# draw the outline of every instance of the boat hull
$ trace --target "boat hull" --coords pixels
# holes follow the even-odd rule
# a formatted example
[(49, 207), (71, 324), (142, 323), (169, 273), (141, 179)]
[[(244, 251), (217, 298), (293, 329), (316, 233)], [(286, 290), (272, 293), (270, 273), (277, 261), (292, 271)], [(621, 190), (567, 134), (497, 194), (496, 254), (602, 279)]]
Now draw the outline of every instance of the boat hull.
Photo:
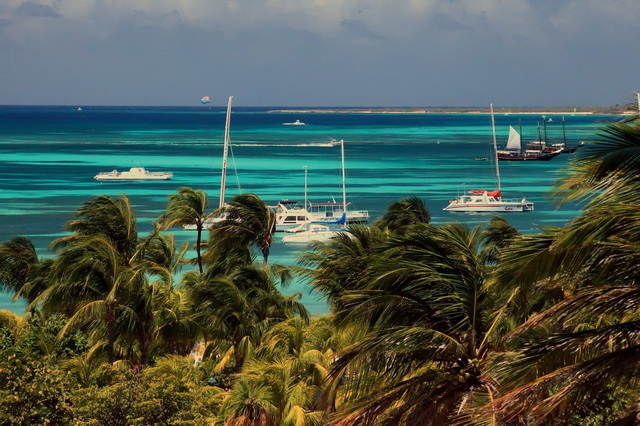
[(336, 237), (340, 232), (322, 232), (314, 233), (304, 232), (296, 234), (286, 235), (282, 238), (282, 242), (286, 244), (309, 244), (315, 242), (324, 242), (328, 241), (332, 238)]
[(94, 180), (101, 181), (160, 181), (169, 180), (174, 176), (169, 176), (147, 177), (112, 177), (108, 176), (104, 177), (96, 176)]
[(127, 171), (119, 172), (116, 170), (109, 172), (103, 172), (93, 177), (98, 181), (159, 181), (168, 180), (173, 177), (173, 173), (169, 172), (150, 172), (141, 167), (134, 167)]
[(500, 212), (505, 213), (512, 212), (516, 212), (533, 211), (533, 206), (525, 210), (525, 206), (522, 204), (512, 204), (507, 204), (495, 205), (479, 204), (451, 205), (451, 204), (443, 209), (444, 211), (453, 212)]
[(530, 155), (506, 154), (498, 154), (498, 160), (503, 161), (550, 161), (561, 153), (559, 152), (555, 153), (547, 153)]

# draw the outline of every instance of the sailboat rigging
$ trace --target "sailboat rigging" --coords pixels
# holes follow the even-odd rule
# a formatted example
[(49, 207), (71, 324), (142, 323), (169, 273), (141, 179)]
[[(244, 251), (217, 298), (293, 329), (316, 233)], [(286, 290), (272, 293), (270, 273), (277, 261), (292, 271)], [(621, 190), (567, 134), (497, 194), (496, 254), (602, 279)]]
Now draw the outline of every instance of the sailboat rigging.
[[(220, 189), (219, 208), (225, 207), (225, 199), (226, 179), (228, 160), (228, 155), (230, 144), (230, 127), (231, 109), (233, 96), (229, 96), (227, 105), (225, 127), (223, 149), (221, 180)], [(224, 216), (211, 216), (203, 221), (203, 227), (206, 229), (211, 228), (216, 223), (224, 220)], [(185, 224), (182, 229), (189, 230), (197, 230), (197, 225), (193, 224)]]
[[(326, 219), (316, 219), (302, 224), (299, 227), (285, 230), (290, 235), (285, 235), (282, 240), (283, 243), (294, 243), (303, 244), (318, 241), (326, 241), (342, 232), (346, 232), (346, 227), (348, 223), (348, 219), (346, 195), (346, 178), (344, 148), (344, 141), (341, 139), (341, 158), (342, 180), (342, 214), (340, 218), (336, 220)], [(334, 225), (340, 225), (339, 229), (332, 227)]]
[[(450, 201), (449, 205), (443, 209), (444, 211), (457, 212), (525, 212), (534, 210), (534, 204), (523, 197), (521, 200), (506, 200), (502, 198), (502, 194), (498, 154), (493, 105), (490, 105), (495, 167), (495, 171), (497, 182), (497, 190), (492, 191), (482, 190), (471, 190), (466, 194), (462, 194), (455, 199)], [(517, 133), (511, 126), (510, 130)]]

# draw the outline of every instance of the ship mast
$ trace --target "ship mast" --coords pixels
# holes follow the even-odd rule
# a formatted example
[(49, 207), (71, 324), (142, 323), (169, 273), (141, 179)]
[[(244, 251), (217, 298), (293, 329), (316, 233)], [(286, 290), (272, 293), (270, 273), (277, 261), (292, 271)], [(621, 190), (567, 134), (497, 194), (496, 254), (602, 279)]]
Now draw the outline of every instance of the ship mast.
[(307, 207), (307, 180), (308, 168), (306, 165), (302, 168), (304, 168), (304, 208), (306, 211)]
[(230, 124), (231, 108), (233, 96), (229, 96), (227, 109), (226, 116), (224, 139), (223, 158), (222, 167), (221, 184), (220, 193), (219, 208), (224, 207), (225, 203), (224, 201), (225, 197), (226, 175), (229, 141), (229, 130)]
[(343, 211), (345, 215), (345, 221), (346, 219), (347, 210), (346, 193), (346, 180), (345, 169), (344, 148), (344, 140), (341, 140), (341, 157), (342, 177), (342, 181), (343, 203)]
[(498, 163), (499, 161), (497, 153), (497, 143), (495, 127), (495, 122), (494, 117), (493, 106), (491, 102), (490, 107), (491, 116), (492, 130), (493, 141), (494, 153), (495, 160), (496, 174), (499, 194), (501, 192), (501, 188), (500, 177), (499, 167)]

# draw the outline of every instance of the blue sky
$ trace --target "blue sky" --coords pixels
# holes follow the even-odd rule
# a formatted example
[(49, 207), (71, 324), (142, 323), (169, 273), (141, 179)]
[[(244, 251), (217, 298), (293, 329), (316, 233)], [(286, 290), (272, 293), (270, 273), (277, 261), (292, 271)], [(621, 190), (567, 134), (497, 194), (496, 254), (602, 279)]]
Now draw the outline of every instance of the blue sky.
[(228, 95), (234, 95), (234, 106), (476, 106), (491, 103), (502, 106), (571, 106), (610, 105), (629, 102), (640, 87), (640, 0), (174, 0), (0, 0), (0, 104), (127, 105), (198, 105), (201, 96), (210, 95), (214, 105), (224, 105)]

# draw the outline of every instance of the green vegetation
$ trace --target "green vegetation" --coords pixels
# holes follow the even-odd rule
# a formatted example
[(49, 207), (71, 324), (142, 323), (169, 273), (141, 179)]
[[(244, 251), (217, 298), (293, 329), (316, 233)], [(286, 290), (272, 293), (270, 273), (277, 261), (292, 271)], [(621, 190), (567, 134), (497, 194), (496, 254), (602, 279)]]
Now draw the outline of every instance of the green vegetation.
[[(274, 227), (274, 215), (255, 194), (242, 194), (216, 212), (220, 218), (211, 230), (205, 228), (207, 200), (203, 191), (183, 188), (169, 198), (167, 209), (147, 236), (139, 236), (129, 198), (100, 196), (84, 203), (66, 227), (68, 235), (51, 242), (52, 258), (41, 259), (28, 239), (19, 236), (0, 245), (0, 288), (29, 301), (23, 316), (0, 311), (0, 424), (154, 425), (301, 425), (584, 424), (635, 424), (640, 406), (640, 118), (604, 125), (597, 141), (578, 151), (555, 191), (557, 199), (584, 202), (582, 214), (562, 228), (544, 229), (537, 234), (522, 235), (501, 217), (473, 229), (459, 224), (433, 225), (423, 201), (414, 197), (394, 202), (380, 219), (368, 227), (354, 226), (328, 243), (317, 243), (301, 256), (299, 267), (267, 264)], [(311, 289), (326, 297), (331, 314), (311, 318), (297, 295), (285, 296), (279, 291), (296, 275), (307, 278)], [(188, 243), (178, 248), (169, 228), (195, 223), (195, 259), (187, 259)]]

